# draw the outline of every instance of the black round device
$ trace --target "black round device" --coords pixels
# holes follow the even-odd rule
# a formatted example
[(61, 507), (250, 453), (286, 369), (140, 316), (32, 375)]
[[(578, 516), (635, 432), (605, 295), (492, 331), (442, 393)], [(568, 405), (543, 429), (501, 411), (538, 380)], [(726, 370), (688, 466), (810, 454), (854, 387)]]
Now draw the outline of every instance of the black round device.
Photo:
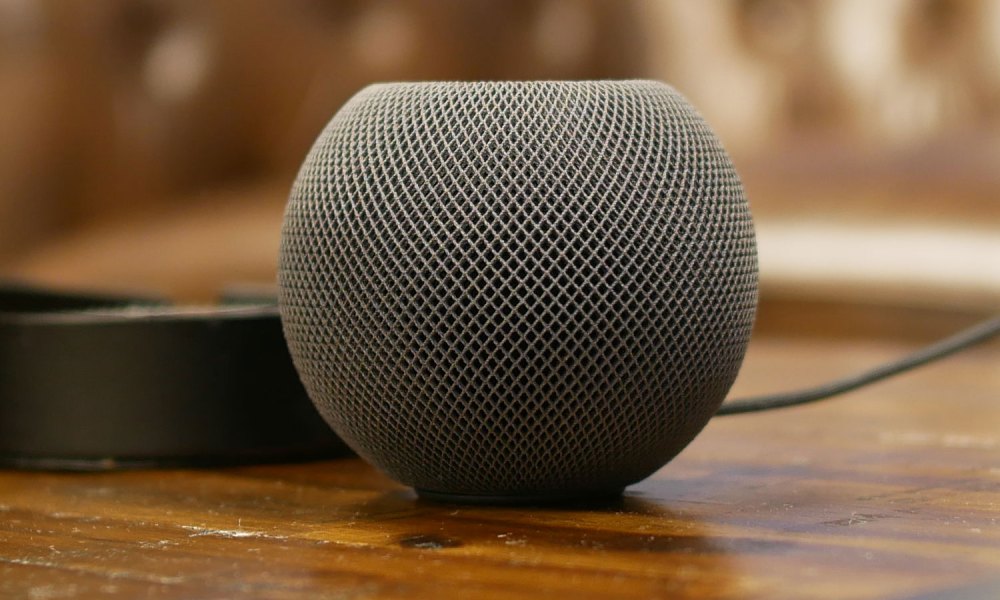
[(615, 494), (663, 466), (693, 439), (721, 405), (742, 363), (757, 304), (757, 258), (752, 221), (741, 183), (718, 139), (688, 103), (670, 87), (650, 80), (587, 82), (400, 83), (375, 85), (362, 90), (334, 116), (306, 159), (292, 191), (283, 228), (280, 262), (280, 313), (293, 360), (313, 402), (339, 435), (360, 455), (425, 496), (470, 501), (538, 501)]

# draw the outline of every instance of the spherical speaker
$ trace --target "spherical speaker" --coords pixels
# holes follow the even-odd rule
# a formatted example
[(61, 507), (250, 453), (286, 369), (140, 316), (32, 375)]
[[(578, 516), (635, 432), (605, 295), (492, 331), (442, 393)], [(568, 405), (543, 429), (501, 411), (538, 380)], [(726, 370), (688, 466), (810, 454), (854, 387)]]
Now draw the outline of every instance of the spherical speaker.
[(752, 220), (740, 181), (721, 144), (690, 105), (671, 87), (652, 81), (403, 83), (373, 85), (359, 92), (332, 118), (307, 157), (292, 190), (283, 225), (280, 261), (280, 308), (285, 335), (300, 376), (320, 413), (358, 454), (424, 496), (472, 501), (533, 501), (613, 494), (653, 473), (685, 447), (719, 408), (742, 362), (756, 308), (757, 262)]

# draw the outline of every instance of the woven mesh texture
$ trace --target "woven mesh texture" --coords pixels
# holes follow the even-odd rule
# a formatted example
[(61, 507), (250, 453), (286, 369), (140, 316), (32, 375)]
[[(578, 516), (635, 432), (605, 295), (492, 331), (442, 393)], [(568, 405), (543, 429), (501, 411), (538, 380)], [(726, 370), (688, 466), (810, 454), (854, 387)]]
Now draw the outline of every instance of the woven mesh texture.
[(664, 84), (647, 81), (380, 84), (363, 89), (334, 116), (308, 156), (293, 187), (283, 229), (280, 263), (281, 310), (286, 337), (299, 372), (320, 413), (359, 454), (407, 485), (439, 493), (505, 496), (569, 495), (618, 490), (651, 474), (687, 445), (718, 409), (742, 362), (756, 308), (757, 288), (756, 248), (750, 213), (737, 175), (715, 136), (681, 96)]

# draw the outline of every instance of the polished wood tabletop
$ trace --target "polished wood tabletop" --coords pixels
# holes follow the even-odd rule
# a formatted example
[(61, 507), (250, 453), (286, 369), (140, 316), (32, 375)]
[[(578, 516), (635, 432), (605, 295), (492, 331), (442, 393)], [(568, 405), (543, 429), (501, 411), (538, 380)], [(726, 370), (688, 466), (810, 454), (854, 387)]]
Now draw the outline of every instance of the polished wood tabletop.
[[(609, 505), (530, 508), (470, 507), (427, 503), (356, 459), (236, 468), (79, 474), (0, 471), (0, 597), (5, 598), (519, 598), (1000, 598), (1000, 345), (995, 343), (828, 403), (761, 414), (717, 418), (677, 459)], [(890, 358), (910, 348), (913, 340), (798, 338), (774, 336), (755, 339), (735, 391), (741, 395), (814, 383)]]

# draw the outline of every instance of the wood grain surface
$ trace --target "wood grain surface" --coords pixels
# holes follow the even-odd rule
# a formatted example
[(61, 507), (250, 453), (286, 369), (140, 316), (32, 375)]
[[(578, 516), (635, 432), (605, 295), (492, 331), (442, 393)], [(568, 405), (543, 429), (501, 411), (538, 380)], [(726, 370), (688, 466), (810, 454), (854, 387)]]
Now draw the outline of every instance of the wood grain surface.
[[(994, 344), (826, 404), (762, 414), (719, 418), (677, 459), (611, 505), (512, 509), (428, 504), (355, 459), (299, 464), (218, 469), (79, 474), (0, 471), (0, 597), (7, 598), (495, 598), (518, 597), (613, 598), (1000, 598), (1000, 348)], [(907, 349), (910, 342), (774, 337), (755, 340), (736, 391), (742, 394), (814, 383), (889, 358)]]

